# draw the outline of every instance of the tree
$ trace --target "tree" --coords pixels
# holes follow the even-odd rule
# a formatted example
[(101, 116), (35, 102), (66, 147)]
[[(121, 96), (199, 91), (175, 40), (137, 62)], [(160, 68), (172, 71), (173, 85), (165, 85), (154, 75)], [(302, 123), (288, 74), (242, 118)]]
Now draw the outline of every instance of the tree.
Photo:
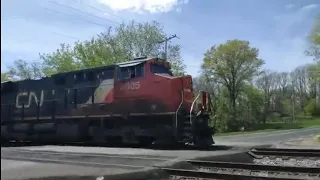
[(1, 73), (1, 82), (9, 81), (12, 79), (10, 78), (8, 73)]
[(288, 79), (289, 73), (287, 72), (280, 72), (282, 73), (277, 73), (275, 79), (276, 77), (276, 84), (281, 88), (281, 92), (283, 96), (286, 92), (286, 89), (288, 85)]
[(320, 61), (320, 13), (316, 18), (314, 25), (308, 37), (309, 43), (310, 45), (308, 50), (306, 51), (307, 55), (308, 55), (313, 57), (315, 61)]
[(259, 68), (264, 64), (263, 60), (259, 59), (258, 56), (259, 52), (258, 49), (250, 47), (249, 41), (235, 40), (230, 40), (225, 43), (217, 46), (213, 46), (205, 53), (202, 68), (205, 69), (218, 79), (216, 80), (223, 84), (226, 88), (228, 92), (229, 98), (229, 103), (232, 114), (232, 117), (229, 123), (234, 125), (235, 129), (237, 126), (236, 118), (237, 116), (237, 99), (240, 92), (245, 82), (251, 81), (253, 77), (259, 74)]
[(43, 77), (44, 75), (42, 72), (42, 70), (41, 63), (37, 62), (33, 62), (29, 63), (24, 60), (20, 59), (14, 61), (14, 65), (9, 67), (9, 72), (6, 74), (11, 77), (15, 77), (19, 79), (35, 79)]
[[(70, 45), (62, 44), (60, 48), (55, 52), (47, 54), (41, 54), (44, 64), (45, 73), (49, 75), (55, 72), (63, 72), (85, 68), (90, 68), (100, 66), (114, 64), (112, 63), (127, 61), (136, 57), (143, 56), (159, 57), (163, 53), (162, 44), (157, 43), (167, 37), (160, 24), (155, 21), (151, 23), (137, 23), (133, 21), (128, 24), (122, 24), (114, 29), (110, 28), (106, 31), (91, 39), (83, 42), (76, 42), (72, 48)], [(180, 46), (168, 44), (168, 54), (169, 60), (172, 64), (172, 69), (175, 75), (179, 75), (184, 74), (185, 67), (182, 59), (180, 55)]]
[(263, 123), (266, 123), (267, 114), (271, 104), (271, 98), (276, 88), (276, 75), (274, 72), (268, 71), (264, 71), (261, 76), (257, 81), (257, 86), (263, 91), (264, 95), (263, 104), (264, 104), (264, 108), (262, 116), (262, 119), (261, 119)]
[(264, 100), (264, 95), (263, 91), (262, 91), (251, 84), (246, 84), (243, 86), (243, 90), (240, 95), (243, 99), (239, 102), (242, 102), (240, 108), (242, 108), (241, 112), (242, 112), (244, 118), (243, 119), (244, 124), (246, 124), (248, 129), (249, 125), (250, 125), (258, 123), (261, 119), (261, 117), (264, 111), (264, 105), (265, 107)]
[(48, 76), (49, 76), (55, 73), (61, 72), (65, 72), (79, 69), (81, 67), (79, 62), (76, 58), (74, 54), (75, 54), (73, 50), (70, 45), (63, 43), (62, 43), (57, 51), (50, 54), (40, 54), (40, 57), (43, 61), (43, 72)]
[(314, 26), (313, 27), (308, 36), (309, 46), (307, 50), (306, 49), (306, 53), (308, 56), (312, 56), (313, 58), (316, 62), (316, 64), (313, 70), (314, 71), (313, 76), (316, 77), (317, 82), (320, 82), (320, 13), (319, 13), (315, 20)]
[(171, 65), (171, 69), (173, 74), (177, 76), (181, 76), (185, 74), (186, 73), (185, 70), (186, 66), (183, 63), (182, 56), (181, 58), (180, 51), (180, 46), (178, 45), (169, 45), (168, 48), (168, 60), (170, 61)]

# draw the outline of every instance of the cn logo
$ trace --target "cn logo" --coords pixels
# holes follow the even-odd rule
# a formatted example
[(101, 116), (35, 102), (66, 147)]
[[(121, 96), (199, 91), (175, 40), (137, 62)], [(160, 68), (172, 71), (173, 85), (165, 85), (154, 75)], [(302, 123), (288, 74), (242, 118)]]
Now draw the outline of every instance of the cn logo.
[[(25, 105), (24, 108), (29, 108), (31, 106), (32, 102), (39, 103), (39, 106), (42, 106), (44, 101), (44, 92), (45, 91), (41, 90), (40, 94), (40, 98), (35, 92), (22, 92), (17, 94), (16, 99), (16, 108), (21, 109), (19, 108), (23, 108), (23, 104)], [(27, 100), (23, 102), (22, 100), (21, 100), (24, 96), (26, 99)]]
[(128, 82), (121, 86), (120, 89), (121, 90), (136, 90), (140, 89), (140, 82), (138, 81), (134, 82)]

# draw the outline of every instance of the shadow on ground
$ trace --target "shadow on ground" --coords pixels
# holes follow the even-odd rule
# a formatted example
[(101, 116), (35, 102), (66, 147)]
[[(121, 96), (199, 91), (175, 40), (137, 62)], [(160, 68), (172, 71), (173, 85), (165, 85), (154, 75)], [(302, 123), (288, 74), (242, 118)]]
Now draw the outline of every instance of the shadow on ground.
[(223, 145), (214, 145), (208, 148), (201, 148), (203, 149), (190, 145), (185, 145), (165, 146), (156, 145), (148, 146), (128, 145), (124, 145), (112, 146), (103, 144), (83, 143), (42, 143), (22, 142), (9, 142), (3, 143), (2, 141), (1, 146), (2, 147), (24, 147), (29, 146), (27, 147), (34, 146), (43, 146), (47, 145), (66, 146), (73, 146), (88, 147), (92, 147), (121, 148), (135, 148), (139, 149), (144, 148), (142, 149), (161, 150), (168, 150), (172, 151), (177, 150), (192, 150), (207, 151), (228, 150), (229, 150), (235, 147), (231, 146)]

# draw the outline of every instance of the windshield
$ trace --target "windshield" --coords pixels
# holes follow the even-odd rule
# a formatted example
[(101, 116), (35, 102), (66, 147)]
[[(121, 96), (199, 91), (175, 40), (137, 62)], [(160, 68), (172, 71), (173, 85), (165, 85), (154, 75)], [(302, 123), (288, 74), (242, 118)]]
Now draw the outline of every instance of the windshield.
[(173, 76), (172, 72), (166, 67), (164, 65), (160, 64), (152, 64), (150, 65), (151, 69), (151, 72), (155, 74), (157, 73), (158, 74), (167, 74), (171, 76)]

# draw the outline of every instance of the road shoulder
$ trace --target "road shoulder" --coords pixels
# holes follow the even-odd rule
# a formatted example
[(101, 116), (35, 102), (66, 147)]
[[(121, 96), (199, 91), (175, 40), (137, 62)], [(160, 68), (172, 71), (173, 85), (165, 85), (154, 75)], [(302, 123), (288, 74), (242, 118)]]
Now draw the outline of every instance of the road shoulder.
[(301, 149), (320, 149), (320, 142), (318, 138), (320, 137), (320, 134), (312, 134), (312, 135), (300, 137), (301, 138), (297, 138), (286, 141), (280, 142), (273, 145), (273, 147), (278, 148), (284, 148)]

